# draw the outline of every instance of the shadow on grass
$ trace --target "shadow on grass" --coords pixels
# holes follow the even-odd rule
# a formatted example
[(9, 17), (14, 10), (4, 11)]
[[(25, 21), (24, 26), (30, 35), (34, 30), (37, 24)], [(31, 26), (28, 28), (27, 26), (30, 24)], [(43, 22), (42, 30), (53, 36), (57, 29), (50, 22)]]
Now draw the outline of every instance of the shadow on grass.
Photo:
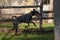
[(53, 33), (46, 34), (42, 34), (32, 33), (22, 33), (17, 36), (13, 35), (4, 35), (4, 38), (3, 36), (1, 40), (54, 40), (54, 36)]
[(9, 37), (6, 36), (8, 35), (4, 36), (1, 40), (11, 40), (12, 36), (13, 37), (15, 36), (13, 35)]
[(41, 32), (39, 28), (32, 28), (24, 29), (23, 32), (28, 33), (41, 33), (42, 31), (42, 35), (44, 33), (49, 33), (54, 32), (54, 27), (46, 27), (42, 29), (42, 30)]

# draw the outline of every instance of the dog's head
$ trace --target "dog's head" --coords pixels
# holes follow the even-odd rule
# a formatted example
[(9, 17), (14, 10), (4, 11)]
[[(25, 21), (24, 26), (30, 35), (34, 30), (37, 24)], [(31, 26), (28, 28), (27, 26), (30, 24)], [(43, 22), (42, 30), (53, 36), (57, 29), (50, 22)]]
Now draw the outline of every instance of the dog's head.
[(31, 10), (32, 15), (40, 16), (40, 13), (34, 9), (33, 10), (32, 12)]

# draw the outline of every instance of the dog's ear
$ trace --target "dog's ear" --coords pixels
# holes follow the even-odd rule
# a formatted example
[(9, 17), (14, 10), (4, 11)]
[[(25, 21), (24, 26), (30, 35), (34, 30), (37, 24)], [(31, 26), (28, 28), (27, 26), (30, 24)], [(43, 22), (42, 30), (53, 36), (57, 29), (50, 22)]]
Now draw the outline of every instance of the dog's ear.
[(33, 11), (36, 11), (34, 8)]

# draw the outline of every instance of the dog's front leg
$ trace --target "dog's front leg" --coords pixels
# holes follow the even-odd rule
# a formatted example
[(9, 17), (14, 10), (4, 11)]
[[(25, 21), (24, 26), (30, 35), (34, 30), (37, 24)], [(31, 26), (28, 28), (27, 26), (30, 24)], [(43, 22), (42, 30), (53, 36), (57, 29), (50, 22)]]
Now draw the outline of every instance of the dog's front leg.
[(36, 28), (36, 24), (34, 22), (30, 22), (33, 23)]

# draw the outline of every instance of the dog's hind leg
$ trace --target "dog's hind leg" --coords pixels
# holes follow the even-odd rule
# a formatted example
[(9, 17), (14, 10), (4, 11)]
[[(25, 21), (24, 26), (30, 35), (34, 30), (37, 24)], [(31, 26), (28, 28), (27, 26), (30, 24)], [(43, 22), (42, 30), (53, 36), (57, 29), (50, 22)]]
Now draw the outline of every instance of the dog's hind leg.
[(27, 23), (28, 25), (24, 27), (26, 28), (30, 27), (29, 26), (29, 22)]
[(30, 22), (33, 23), (36, 28), (36, 24), (34, 22)]

